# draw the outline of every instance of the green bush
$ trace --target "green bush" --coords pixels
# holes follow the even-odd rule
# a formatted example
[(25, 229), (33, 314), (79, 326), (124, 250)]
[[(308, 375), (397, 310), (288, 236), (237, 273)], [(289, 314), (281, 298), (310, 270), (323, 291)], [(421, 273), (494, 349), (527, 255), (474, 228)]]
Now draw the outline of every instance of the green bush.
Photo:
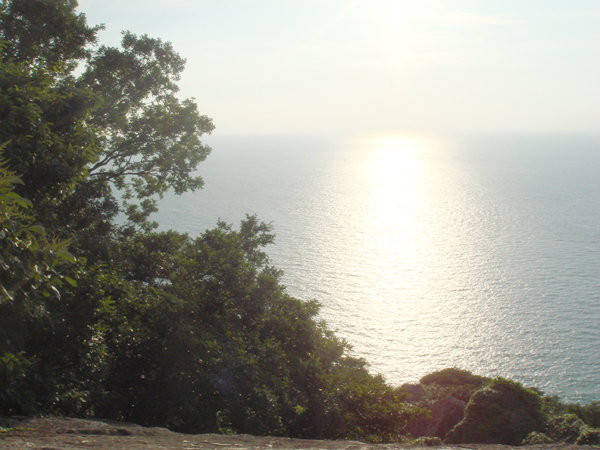
[(574, 414), (564, 414), (566, 415), (559, 416), (552, 419), (548, 422), (547, 431), (548, 436), (556, 442), (575, 443), (579, 437), (585, 426), (585, 423)]
[(600, 402), (595, 401), (581, 407), (581, 416), (579, 416), (585, 423), (591, 427), (596, 428), (600, 428)]
[(550, 444), (555, 442), (545, 434), (540, 432), (532, 432), (522, 441), (522, 445), (535, 445)]
[(596, 429), (588, 427), (584, 427), (581, 432), (575, 443), (578, 445), (600, 446), (600, 429)]
[(586, 405), (582, 405), (577, 403), (561, 402), (559, 397), (555, 395), (543, 397), (544, 407), (544, 412), (550, 417), (555, 417), (567, 414), (573, 414), (580, 418), (584, 423), (593, 428), (600, 428), (600, 403), (596, 401), (590, 403)]
[(412, 441), (411, 444), (417, 446), (439, 446), (443, 445), (443, 440), (438, 437), (427, 437), (424, 436), (417, 438)]
[(523, 387), (520, 383), (500, 378), (496, 378), (486, 387), (476, 392), (471, 398), (465, 411), (465, 418), (448, 433), (445, 442), (450, 444), (467, 443), (480, 443), (518, 445), (533, 431), (542, 431), (545, 424), (545, 417), (542, 412), (542, 401), (538, 393)]
[(450, 396), (463, 401), (468, 402), (472, 394), (490, 382), (490, 378), (485, 377), (473, 374), (469, 371), (456, 368), (448, 368), (426, 375), (420, 379), (420, 383), (425, 389), (429, 403)]
[(442, 370), (426, 375), (419, 380), (421, 384), (425, 385), (436, 384), (443, 386), (454, 386), (475, 385), (482, 386), (490, 381), (489, 378), (473, 374), (466, 370), (455, 368), (447, 368)]

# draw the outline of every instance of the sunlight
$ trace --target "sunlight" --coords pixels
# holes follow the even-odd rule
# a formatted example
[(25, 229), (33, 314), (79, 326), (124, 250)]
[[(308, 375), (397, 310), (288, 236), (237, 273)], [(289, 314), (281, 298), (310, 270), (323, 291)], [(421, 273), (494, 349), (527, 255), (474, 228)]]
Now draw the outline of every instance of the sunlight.
[(362, 143), (370, 154), (369, 170), (372, 178), (380, 188), (389, 191), (389, 196), (395, 197), (402, 196), (411, 191), (416, 187), (414, 183), (418, 180), (421, 174), (421, 165), (417, 156), (427, 147), (426, 139), (415, 135), (394, 133), (380, 133), (362, 137)]
[(381, 231), (367, 244), (370, 248), (365, 252), (375, 256), (375, 264), (380, 266), (379, 273), (389, 281), (397, 277), (399, 268), (403, 267), (419, 265), (419, 249), (423, 231), (420, 220), (425, 202), (423, 200), (423, 180), (426, 175), (426, 168), (422, 156), (427, 146), (427, 138), (422, 138), (416, 135), (392, 132), (369, 135), (362, 138), (362, 146), (365, 156), (362, 168), (365, 176), (365, 210), (369, 213), (364, 217), (366, 229), (377, 229)]
[(381, 0), (374, 3), (381, 26), (387, 30), (387, 36), (384, 45), (385, 50), (388, 54), (389, 62), (396, 66), (401, 66), (406, 57), (407, 25), (409, 15), (406, 9), (406, 2), (402, 0)]

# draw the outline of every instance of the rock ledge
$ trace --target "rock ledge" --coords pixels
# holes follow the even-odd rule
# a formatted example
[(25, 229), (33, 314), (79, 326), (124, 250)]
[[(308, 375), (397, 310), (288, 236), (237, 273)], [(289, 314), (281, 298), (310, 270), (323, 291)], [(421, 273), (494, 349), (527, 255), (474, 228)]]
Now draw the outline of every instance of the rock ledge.
[[(12, 418), (5, 421), (17, 430), (0, 433), (0, 449), (79, 450), (195, 450), (199, 449), (214, 450), (291, 450), (295, 449), (328, 450), (385, 450), (419, 448), (398, 444), (369, 444), (353, 441), (332, 441), (296, 439), (273, 437), (261, 437), (245, 435), (223, 435), (211, 434), (189, 435), (172, 432), (163, 428), (147, 428), (132, 424), (101, 420), (89, 420), (66, 418), (40, 418), (36, 419)], [(459, 445), (453, 446), (434, 447), (438, 449), (463, 448), (478, 450), (510, 450), (511, 447), (499, 445)], [(536, 449), (559, 450), (584, 450), (588, 446), (556, 445), (532, 446)]]

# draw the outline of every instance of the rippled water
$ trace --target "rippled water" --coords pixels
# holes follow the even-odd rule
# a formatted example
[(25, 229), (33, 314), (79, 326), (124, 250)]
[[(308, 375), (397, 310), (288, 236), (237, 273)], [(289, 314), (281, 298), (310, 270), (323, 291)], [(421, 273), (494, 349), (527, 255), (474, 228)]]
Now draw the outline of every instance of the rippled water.
[(453, 366), (490, 376), (502, 375), (573, 401), (600, 400), (600, 139), (587, 136), (492, 136), (457, 139), (389, 134), (342, 140), (311, 139), (304, 137), (264, 137), (210, 138), (214, 153), (199, 168), (207, 184), (201, 192), (165, 198), (156, 219), (165, 227), (196, 234), (215, 225), (218, 218), (237, 224), (247, 212), (274, 224), (278, 244), (269, 249), (274, 265), (285, 270), (284, 282), (291, 294), (303, 299), (315, 298), (323, 304), (322, 317), (379, 373), (395, 384), (415, 380), (432, 371)]

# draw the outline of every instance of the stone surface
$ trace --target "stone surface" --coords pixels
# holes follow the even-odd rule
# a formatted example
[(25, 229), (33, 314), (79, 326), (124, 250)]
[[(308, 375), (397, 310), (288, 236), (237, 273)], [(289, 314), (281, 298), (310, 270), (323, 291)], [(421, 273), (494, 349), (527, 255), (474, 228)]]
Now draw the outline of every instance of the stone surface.
[[(386, 450), (405, 449), (424, 450), (431, 447), (394, 444), (369, 444), (352, 441), (333, 441), (309, 440), (269, 437), (259, 437), (244, 435), (217, 435), (213, 434), (195, 435), (188, 435), (176, 433), (160, 428), (146, 428), (134, 425), (115, 422), (85, 420), (62, 418), (46, 418), (21, 421), (17, 425), (18, 430), (0, 433), (0, 449), (21, 450), (33, 449), (44, 450), (188, 450), (196, 449), (215, 450), (296, 450), (304, 449), (319, 450)], [(512, 450), (508, 446), (474, 444), (474, 445), (455, 447), (447, 445), (435, 447), (440, 450), (466, 448), (476, 450)], [(582, 450), (586, 448), (569, 445), (545, 445), (533, 447), (537, 450)], [(117, 430), (121, 429), (129, 431), (130, 435), (121, 435)], [(523, 446), (514, 450), (524, 450)]]

